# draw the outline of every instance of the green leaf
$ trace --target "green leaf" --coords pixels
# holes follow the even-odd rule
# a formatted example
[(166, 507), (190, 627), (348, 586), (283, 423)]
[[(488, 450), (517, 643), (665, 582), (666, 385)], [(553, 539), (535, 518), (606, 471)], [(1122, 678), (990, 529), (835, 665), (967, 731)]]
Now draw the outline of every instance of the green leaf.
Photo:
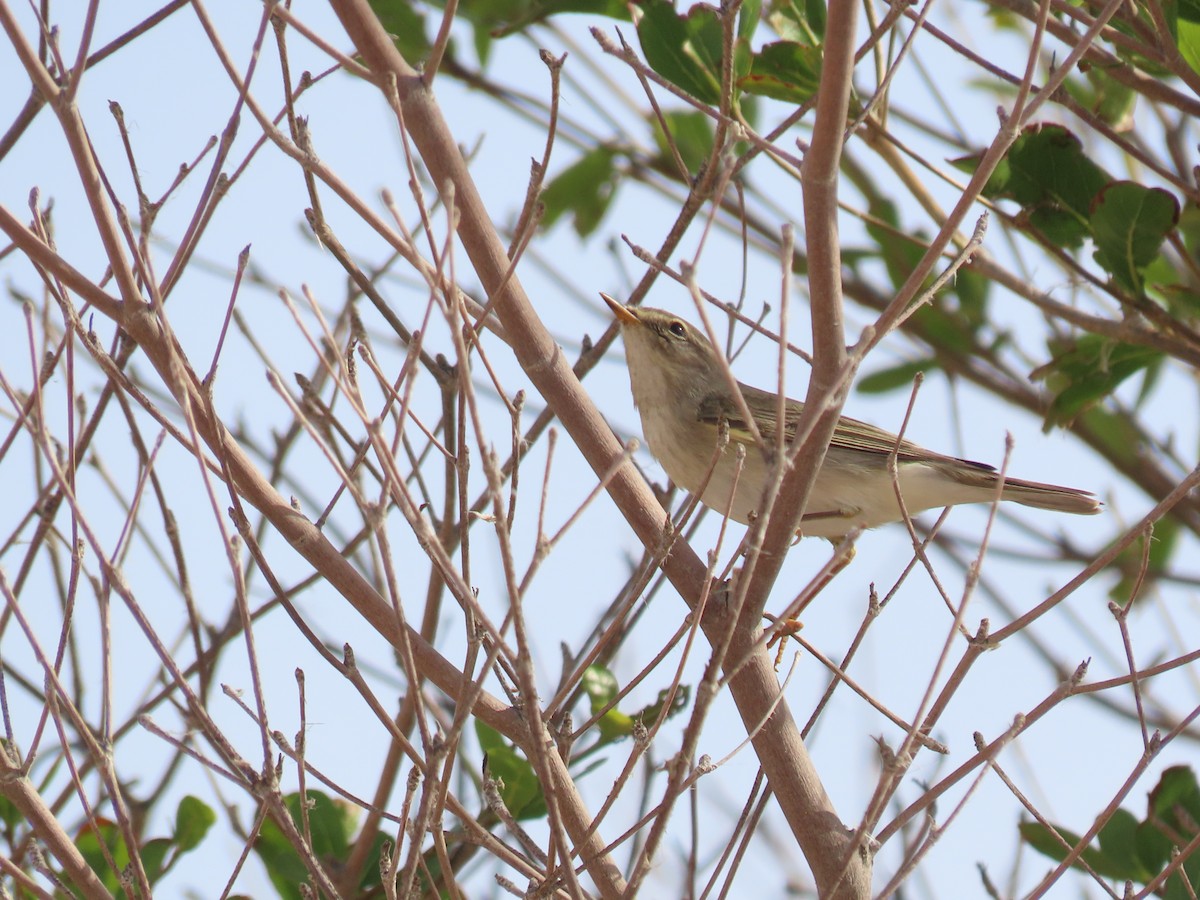
[(524, 8), (519, 14), (510, 16), (508, 20), (491, 31), (494, 37), (502, 37), (522, 31), (531, 25), (557, 15), (579, 13), (595, 16), (599, 15), (623, 21), (630, 21), (629, 5), (623, 0), (521, 0), (521, 4)]
[(1131, 291), (1142, 293), (1144, 284), (1143, 271), (1158, 255), (1163, 242), (1178, 221), (1180, 210), (1178, 200), (1169, 192), (1156, 188), (1147, 188), (1132, 181), (1115, 181), (1106, 186), (1095, 199), (1089, 219), (1096, 248), (1095, 259), (1120, 284)]
[[(1158, 872), (1170, 862), (1173, 853), (1191, 842), (1197, 834), (1197, 825), (1200, 821), (1200, 790), (1194, 770), (1185, 764), (1167, 768), (1160, 777), (1160, 781), (1150, 793), (1148, 817), (1142, 828), (1146, 833), (1139, 832), (1139, 858), (1151, 857), (1161, 865), (1153, 871)], [(1171, 900), (1193, 896), (1177, 871), (1169, 877), (1163, 896)], [(1200, 877), (1200, 853), (1192, 852), (1183, 861), (1183, 871), (1192, 885)]]
[(669, 0), (648, 0), (643, 7), (643, 15), (637, 26), (639, 38), (647, 63), (662, 77), (704, 103), (715, 104), (720, 100), (721, 59), (723, 35), (722, 26), (716, 10), (698, 3), (684, 16), (678, 15)]
[[(306, 794), (308, 806), (307, 815), (312, 850), (318, 859), (334, 869), (345, 860), (355, 828), (355, 814), (350, 806), (334, 799), (322, 792), (310, 790)], [(253, 848), (262, 862), (275, 889), (285, 898), (301, 898), (299, 884), (310, 882), (307, 868), (285, 834), (273, 820), (267, 819), (263, 823)], [(297, 829), (304, 834), (301, 805), (303, 801), (298, 791), (284, 796), (284, 802)]]
[(1142, 444), (1142, 437), (1127, 415), (1114, 413), (1102, 407), (1098, 406), (1084, 411), (1080, 417), (1080, 421), (1085, 429), (1099, 442), (1101, 451), (1117, 468), (1135, 465), (1138, 459), (1137, 448)]
[(254, 844), (254, 850), (267, 872), (268, 877), (278, 894), (286, 900), (300, 900), (301, 896), (299, 885), (309, 883), (309, 875), (304, 862), (279, 827), (270, 819), (265, 819)]
[[(378, 890), (382, 885), (382, 873), (380, 867), (380, 861), (385, 846), (391, 839), (382, 832), (377, 831), (372, 842), (371, 848), (364, 861), (362, 876), (359, 883), (361, 896), (379, 896), (384, 893)], [(436, 857), (436, 850), (431, 853)]]
[(476, 718), (475, 723), (476, 734), (487, 759), (487, 769), (490, 774), (504, 783), (500, 795), (509, 811), (518, 821), (544, 817), (546, 813), (545, 799), (540, 782), (530, 763), (497, 732)]
[[(1086, 156), (1079, 141), (1071, 132), (1059, 125), (1036, 125), (1028, 127), (1012, 146), (985, 186), (984, 194), (994, 199), (1012, 199), (1020, 205), (1021, 211), (1017, 218), (1018, 224), (1037, 230), (1054, 244), (1069, 248), (1079, 247), (1090, 234), (1089, 220), (1092, 200), (1112, 179)], [(982, 156), (976, 155), (953, 160), (954, 165), (964, 171), (974, 172)]]
[(1161, 872), (1170, 861), (1173, 844), (1172, 840), (1164, 834), (1157, 825), (1150, 821), (1146, 821), (1139, 824), (1135, 838), (1135, 847), (1138, 859), (1147, 871), (1154, 873)]
[[(115, 894), (120, 890), (119, 873), (129, 864), (130, 858), (126, 844), (116, 823), (106, 819), (99, 818), (93, 823), (86, 824), (75, 836), (75, 845), (91, 869), (111, 892)], [(101, 849), (102, 845), (108, 849), (117, 871), (113, 870)]]
[(1194, 72), (1200, 73), (1200, 3), (1195, 0), (1179, 0), (1176, 4), (1175, 33), (1177, 48), (1185, 61)]
[(1200, 315), (1200, 294), (1182, 287), (1174, 285), (1157, 286), (1154, 294), (1166, 304), (1171, 313), (1182, 318), (1194, 318)]
[(153, 885), (159, 881), (165, 872), (165, 863), (168, 855), (175, 846), (172, 840), (165, 838), (154, 838), (144, 842), (139, 849), (139, 854), (143, 868), (151, 885)]
[[(344, 859), (355, 831), (355, 815), (352, 808), (322, 792), (311, 790), (306, 792), (309, 806), (307, 813), (313, 851), (320, 857), (331, 860)], [(297, 827), (303, 831), (301, 796), (297, 792), (287, 795), (284, 799)]]
[(369, 4), (385, 30), (391, 37), (397, 49), (408, 63), (415, 65), (426, 58), (429, 52), (430, 45), (426, 37), (424, 15), (418, 12), (410, 0), (369, 0)]
[(596, 229), (610, 205), (617, 183), (614, 150), (605, 147), (596, 147), (551, 180), (540, 195), (545, 208), (541, 226), (548, 229), (566, 212), (572, 213), (574, 230), (582, 237), (586, 237)]
[[(1089, 845), (1080, 855), (1081, 863), (1074, 864), (1079, 868), (1085, 863), (1100, 876), (1108, 879), (1146, 884), (1158, 877), (1173, 860), (1172, 855), (1194, 838), (1200, 818), (1200, 793), (1194, 771), (1188, 766), (1176, 766), (1164, 771), (1158, 784), (1150, 792), (1148, 817), (1143, 823), (1127, 810), (1119, 809), (1103, 824), (1097, 835), (1099, 847)], [(1071, 848), (1079, 843), (1079, 836), (1065, 829), (1030, 822), (1021, 824), (1019, 831), (1024, 841), (1039, 852), (1061, 863)], [(1194, 897), (1179, 872), (1174, 872), (1158, 895), (1171, 900)], [(1182, 872), (1193, 885), (1200, 876), (1200, 851), (1182, 860)]]
[(203, 839), (216, 820), (216, 814), (210, 807), (196, 797), (188, 795), (182, 798), (176, 811), (174, 834), (173, 839), (180, 852), (186, 852), (195, 848)]
[(1023, 840), (1038, 852), (1058, 862), (1062, 862), (1066, 857), (1070, 849), (1079, 842), (1081, 836), (1064, 828), (1047, 826), (1035, 821), (1019, 823), (1018, 830)]
[(959, 311), (973, 326), (982, 326), (987, 318), (986, 308), (992, 282), (969, 267), (964, 267), (959, 269), (950, 285), (950, 289), (959, 299)]
[(1165, 769), (1149, 797), (1149, 818), (1161, 820), (1184, 837), (1190, 837), (1195, 830), (1196, 823), (1200, 823), (1200, 790), (1195, 773), (1190, 766), (1178, 765)]
[[(1109, 592), (1109, 598), (1121, 604), (1129, 601), (1136, 585), (1141, 581), (1142, 587), (1140, 595), (1133, 599), (1137, 602), (1147, 596), (1146, 586), (1153, 582), (1157, 573), (1166, 571), (1170, 558), (1177, 547), (1180, 529), (1177, 519), (1166, 517), (1154, 524), (1152, 533), (1131, 545), (1121, 552), (1110, 566), (1123, 575)], [(1145, 539), (1150, 541), (1148, 554), (1143, 545)], [(1143, 565), (1147, 569), (1143, 575)]]
[[(1065, 860), (1070, 849), (1079, 843), (1081, 836), (1058, 826), (1047, 827), (1037, 822), (1027, 822), (1019, 824), (1019, 831), (1023, 839), (1034, 849), (1058, 862)], [(1115, 863), (1094, 847), (1088, 845), (1080, 855), (1080, 859), (1102, 877), (1115, 879), (1122, 877), (1118, 872)], [(1077, 861), (1071, 868), (1083, 868)]]
[(749, 73), (738, 81), (738, 86), (749, 93), (800, 105), (814, 96), (819, 85), (822, 54), (820, 49), (792, 41), (780, 41), (765, 45), (761, 50), (753, 55)]
[[(468, 22), (472, 29), (472, 40), (481, 65), (487, 65), (493, 40), (524, 31), (531, 25), (556, 15), (575, 13), (604, 16), (623, 21), (630, 21), (629, 5), (623, 0), (469, 0), (458, 5), (455, 19)], [(416, 10), (425, 6), (413, 0), (369, 0), (388, 31), (403, 39), (415, 40), (416, 34), (411, 27), (413, 20), (420, 17)], [(412, 61), (427, 56), (427, 48), (413, 48), (414, 56), (404, 55)], [(445, 10), (445, 0), (430, 0), (429, 6)]]
[[(711, 155), (713, 140), (713, 130), (711, 121), (708, 116), (699, 111), (686, 111), (679, 110), (665, 112), (663, 117), (685, 166), (690, 173), (696, 173)], [(654, 138), (659, 148), (664, 166), (674, 166), (670, 150), (657, 118), (652, 119)]]
[(868, 220), (866, 227), (868, 233), (878, 244), (891, 281), (894, 287), (902, 285), (927, 250), (927, 241), (923, 241), (920, 233), (911, 237), (901, 226), (895, 206), (891, 201), (880, 197), (874, 197), (869, 204), (869, 211), (874, 221)]
[[(619, 686), (615, 677), (608, 669), (598, 665), (592, 665), (586, 669), (581, 680), (581, 685), (589, 698), (591, 711), (593, 716), (613, 701), (619, 692)], [(627, 736), (632, 732), (635, 719), (614, 707), (606, 712), (599, 721), (600, 743), (608, 743)]]
[[(202, 802), (193, 797), (186, 797), (180, 802), (176, 816), (176, 834), (170, 838), (152, 838), (144, 840), (137, 849), (138, 856), (151, 884), (157, 884), (180, 853), (193, 849), (215, 821), (215, 814)], [(114, 895), (126, 896), (121, 888), (119, 874), (109, 865), (101, 848), (102, 844), (107, 847), (118, 870), (123, 870), (130, 864), (131, 858), (121, 832), (116, 823), (106, 819), (98, 819), (95, 825), (85, 825), (76, 836), (75, 843), (78, 850), (98, 877)], [(195, 840), (180, 840), (182, 834)]]
[[(25, 822), (25, 817), (14, 803), (6, 797), (0, 797), (0, 822), (2, 822), (11, 829), (20, 823)], [(4, 745), (8, 742), (0, 741), (0, 752), (8, 752)]]
[(1003, 193), (1024, 206), (1052, 202), (1082, 219), (1086, 220), (1092, 200), (1109, 179), (1105, 172), (1087, 157), (1078, 138), (1064, 127), (1057, 125), (1034, 125), (1025, 129), (1005, 156), (1011, 168)]
[(1005, 31), (1011, 32), (1025, 38), (1027, 37), (1027, 20), (1016, 13), (990, 4), (986, 9), (986, 15), (991, 24), (993, 30), (998, 32)]
[(1098, 835), (1100, 853), (1115, 874), (1111, 877), (1117, 880), (1130, 880), (1145, 884), (1155, 874), (1144, 867), (1138, 855), (1136, 843), (1137, 839), (1138, 820), (1133, 814), (1123, 809), (1117, 809), (1101, 829)]
[(477, 58), (478, 58), (481, 68), (485, 68), (490, 58), (490, 53), (492, 42), (492, 34), (487, 28), (477, 24), (473, 29), (473, 42)]
[[(983, 193), (990, 198), (997, 198), (1001, 196), (1011, 174), (1011, 167), (1006, 159), (1001, 159), (997, 165), (984, 188)], [(984, 154), (981, 152), (959, 157), (951, 158), (948, 162), (956, 169), (970, 175), (974, 175), (982, 162)]]
[[(663, 712), (663, 708), (669, 696), (668, 689), (660, 691), (655, 702), (638, 711), (632, 718), (648, 725), (658, 720)], [(680, 685), (671, 698), (671, 704), (664, 718), (669, 719), (684, 711), (690, 703), (690, 687), (686, 685)]]
[(743, 0), (738, 16), (736, 36), (740, 38), (748, 39), (752, 38), (757, 29), (761, 19), (762, 0)]
[(1200, 255), (1200, 208), (1193, 204), (1188, 204), (1181, 212), (1178, 225), (1184, 244), (1193, 256)]
[(1088, 96), (1079, 98), (1081, 104), (1088, 108), (1101, 120), (1119, 132), (1131, 130), (1133, 123), (1133, 114), (1138, 96), (1137, 92), (1126, 84), (1110, 76), (1105, 69), (1098, 65), (1090, 65), (1086, 72), (1086, 77), (1091, 90)]
[(766, 19), (771, 28), (784, 40), (793, 41), (812, 46), (819, 46), (824, 35), (826, 18), (826, 8), (823, 0), (770, 0)]
[[(627, 22), (630, 18), (627, 4), (621, 0), (470, 0), (459, 4), (456, 18), (470, 23), (476, 52), (482, 66), (487, 64), (493, 40), (524, 31), (531, 25), (555, 15), (578, 13), (606, 16)], [(382, 5), (390, 4), (415, 6), (414, 0), (374, 0)], [(430, 5), (445, 9), (445, 0), (432, 0)]]
[(815, 36), (822, 40), (825, 35), (827, 16), (827, 7), (824, 0), (805, 0), (805, 11), (807, 20)]
[[(1185, 319), (1191, 319), (1200, 314), (1200, 297), (1192, 288), (1190, 275), (1181, 271), (1182, 266), (1177, 267), (1176, 254), (1158, 253), (1141, 271), (1145, 286), (1145, 295), (1164, 306), (1175, 316)], [(1176, 231), (1187, 240), (1182, 228), (1177, 226)], [(1186, 216), (1186, 210), (1181, 217), (1181, 223)]]
[(889, 392), (902, 387), (911, 388), (916, 375), (939, 369), (939, 364), (934, 358), (909, 362), (905, 362), (885, 369), (878, 370), (858, 380), (855, 388), (862, 394), (879, 394)]
[(587, 668), (583, 674), (581, 681), (581, 685), (588, 696), (591, 704), (591, 710), (594, 714), (614, 700), (619, 693), (619, 685), (613, 673), (605, 667), (600, 665), (592, 665)]
[(1046, 428), (1071, 422), (1082, 412), (1109, 395), (1126, 379), (1137, 372), (1160, 365), (1164, 354), (1151, 348), (1119, 342), (1096, 335), (1085, 335), (1075, 340), (1053, 345), (1050, 350), (1055, 354), (1052, 361), (1031, 374), (1031, 378), (1044, 380), (1055, 396), (1046, 415)]
[(910, 320), (910, 326), (935, 346), (959, 353), (968, 353), (975, 352), (975, 334), (979, 325), (960, 313), (941, 308), (935, 305), (927, 305), (918, 310)]
[[(1136, 6), (1130, 9), (1130, 15), (1115, 16), (1108, 22), (1118, 33), (1134, 40), (1130, 42), (1116, 42), (1111, 45), (1119, 59), (1155, 79), (1164, 79), (1171, 76), (1170, 69), (1157, 58), (1153, 60), (1130, 48), (1138, 45), (1138, 35), (1145, 35), (1148, 29), (1151, 32), (1158, 31), (1156, 25), (1144, 6)], [(1172, 10), (1175, 5), (1175, 0), (1164, 0), (1161, 6), (1166, 18), (1168, 31), (1175, 35), (1175, 16)], [(1156, 53), (1155, 57), (1160, 57), (1162, 53)]]

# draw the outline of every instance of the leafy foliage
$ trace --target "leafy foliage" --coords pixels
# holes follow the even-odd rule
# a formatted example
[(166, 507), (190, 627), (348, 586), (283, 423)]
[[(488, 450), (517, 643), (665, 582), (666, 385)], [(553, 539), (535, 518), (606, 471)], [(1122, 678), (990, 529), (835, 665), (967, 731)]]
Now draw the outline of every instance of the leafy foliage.
[[(320, 791), (309, 790), (303, 800), (299, 793), (287, 794), (284, 800), (294, 825), (304, 836), (312, 853), (318, 860), (334, 869), (345, 859), (356, 830), (356, 815), (352, 808)], [(267, 818), (263, 823), (253, 848), (266, 868), (269, 877), (279, 896), (291, 900), (301, 900), (305, 895), (300, 886), (311, 882), (307, 866), (290, 839), (274, 820)], [(364, 892), (379, 888), (381, 880), (379, 861), (385, 839), (384, 835), (376, 834), (369, 858), (363, 870), (359, 886)]]
[[(216, 821), (216, 813), (206, 804), (194, 796), (184, 796), (176, 808), (174, 833), (169, 838), (153, 838), (143, 841), (137, 848), (137, 854), (151, 887), (158, 884), (182, 856), (198, 848)], [(120, 827), (112, 820), (100, 818), (87, 825), (76, 835), (75, 844), (80, 853), (107, 888), (117, 896), (137, 896), (127, 892), (121, 876), (131, 864), (131, 856)], [(117, 871), (108, 863), (110, 858)]]
[[(1097, 842), (1086, 846), (1072, 865), (1078, 869), (1085, 865), (1102, 877), (1118, 882), (1127, 881), (1147, 885), (1171, 868), (1164, 889), (1156, 892), (1167, 900), (1183, 900), (1192, 896), (1190, 887), (1200, 880), (1200, 851), (1172, 858), (1200, 833), (1200, 792), (1194, 770), (1186, 765), (1165, 769), (1156, 787), (1150, 792), (1147, 815), (1141, 822), (1133, 813), (1118, 808), (1107, 820), (1097, 834)], [(1082, 842), (1081, 836), (1061, 827), (1030, 822), (1020, 825), (1021, 836), (1033, 849), (1059, 862), (1066, 859), (1070, 851)]]

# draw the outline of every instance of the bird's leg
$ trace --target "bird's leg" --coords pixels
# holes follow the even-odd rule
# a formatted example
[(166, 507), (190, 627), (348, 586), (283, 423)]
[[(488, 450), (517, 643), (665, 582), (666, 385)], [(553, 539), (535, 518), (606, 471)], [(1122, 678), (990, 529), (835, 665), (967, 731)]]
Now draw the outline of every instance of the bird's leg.
[(782, 664), (782, 659), (788, 638), (793, 637), (803, 628), (803, 623), (794, 618), (787, 618), (781, 619), (769, 613), (763, 612), (763, 618), (774, 623), (771, 635), (766, 644), (767, 649), (778, 643), (774, 666), (777, 672)]
[(780, 667), (787, 639), (796, 635), (802, 629), (803, 625), (796, 616), (807, 606), (811, 599), (820, 593), (854, 558), (856, 551), (854, 544), (845, 537), (832, 541), (836, 552), (824, 572), (814, 583), (804, 590), (792, 605), (796, 611), (794, 615), (779, 617), (764, 613), (765, 618), (775, 623), (772, 634), (767, 643), (768, 648), (779, 642), (775, 663), (776, 671)]

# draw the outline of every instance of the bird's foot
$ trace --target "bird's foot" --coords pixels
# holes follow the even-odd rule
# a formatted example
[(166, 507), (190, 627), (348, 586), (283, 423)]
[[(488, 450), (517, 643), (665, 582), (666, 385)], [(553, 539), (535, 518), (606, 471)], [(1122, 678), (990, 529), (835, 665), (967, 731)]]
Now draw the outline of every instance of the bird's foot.
[(788, 639), (796, 636), (803, 627), (803, 623), (793, 618), (785, 618), (781, 619), (765, 612), (762, 617), (775, 624), (771, 635), (766, 645), (768, 649), (778, 644), (774, 665), (775, 670), (778, 671), (781, 665), (783, 655)]

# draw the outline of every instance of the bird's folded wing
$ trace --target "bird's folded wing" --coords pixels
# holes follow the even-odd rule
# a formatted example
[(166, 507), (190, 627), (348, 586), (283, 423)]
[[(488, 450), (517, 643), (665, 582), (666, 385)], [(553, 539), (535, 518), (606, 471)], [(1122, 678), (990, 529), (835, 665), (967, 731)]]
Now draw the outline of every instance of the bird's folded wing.
[[(848, 417), (841, 417), (830, 446), (834, 448), (886, 455), (895, 451), (900, 461), (949, 462), (964, 463), (985, 471), (994, 471), (994, 467), (983, 463), (959, 459), (932, 452), (873, 425)], [(715, 427), (723, 420), (727, 423), (731, 440), (743, 443), (754, 443), (753, 434), (746, 424), (741, 411), (726, 395), (711, 395), (700, 402), (698, 410), (698, 419)], [(755, 413), (762, 438), (769, 443), (777, 431), (778, 396), (747, 385), (740, 385), (744, 398)], [(793, 400), (786, 400), (784, 431), (787, 442), (793, 441), (804, 404)]]

